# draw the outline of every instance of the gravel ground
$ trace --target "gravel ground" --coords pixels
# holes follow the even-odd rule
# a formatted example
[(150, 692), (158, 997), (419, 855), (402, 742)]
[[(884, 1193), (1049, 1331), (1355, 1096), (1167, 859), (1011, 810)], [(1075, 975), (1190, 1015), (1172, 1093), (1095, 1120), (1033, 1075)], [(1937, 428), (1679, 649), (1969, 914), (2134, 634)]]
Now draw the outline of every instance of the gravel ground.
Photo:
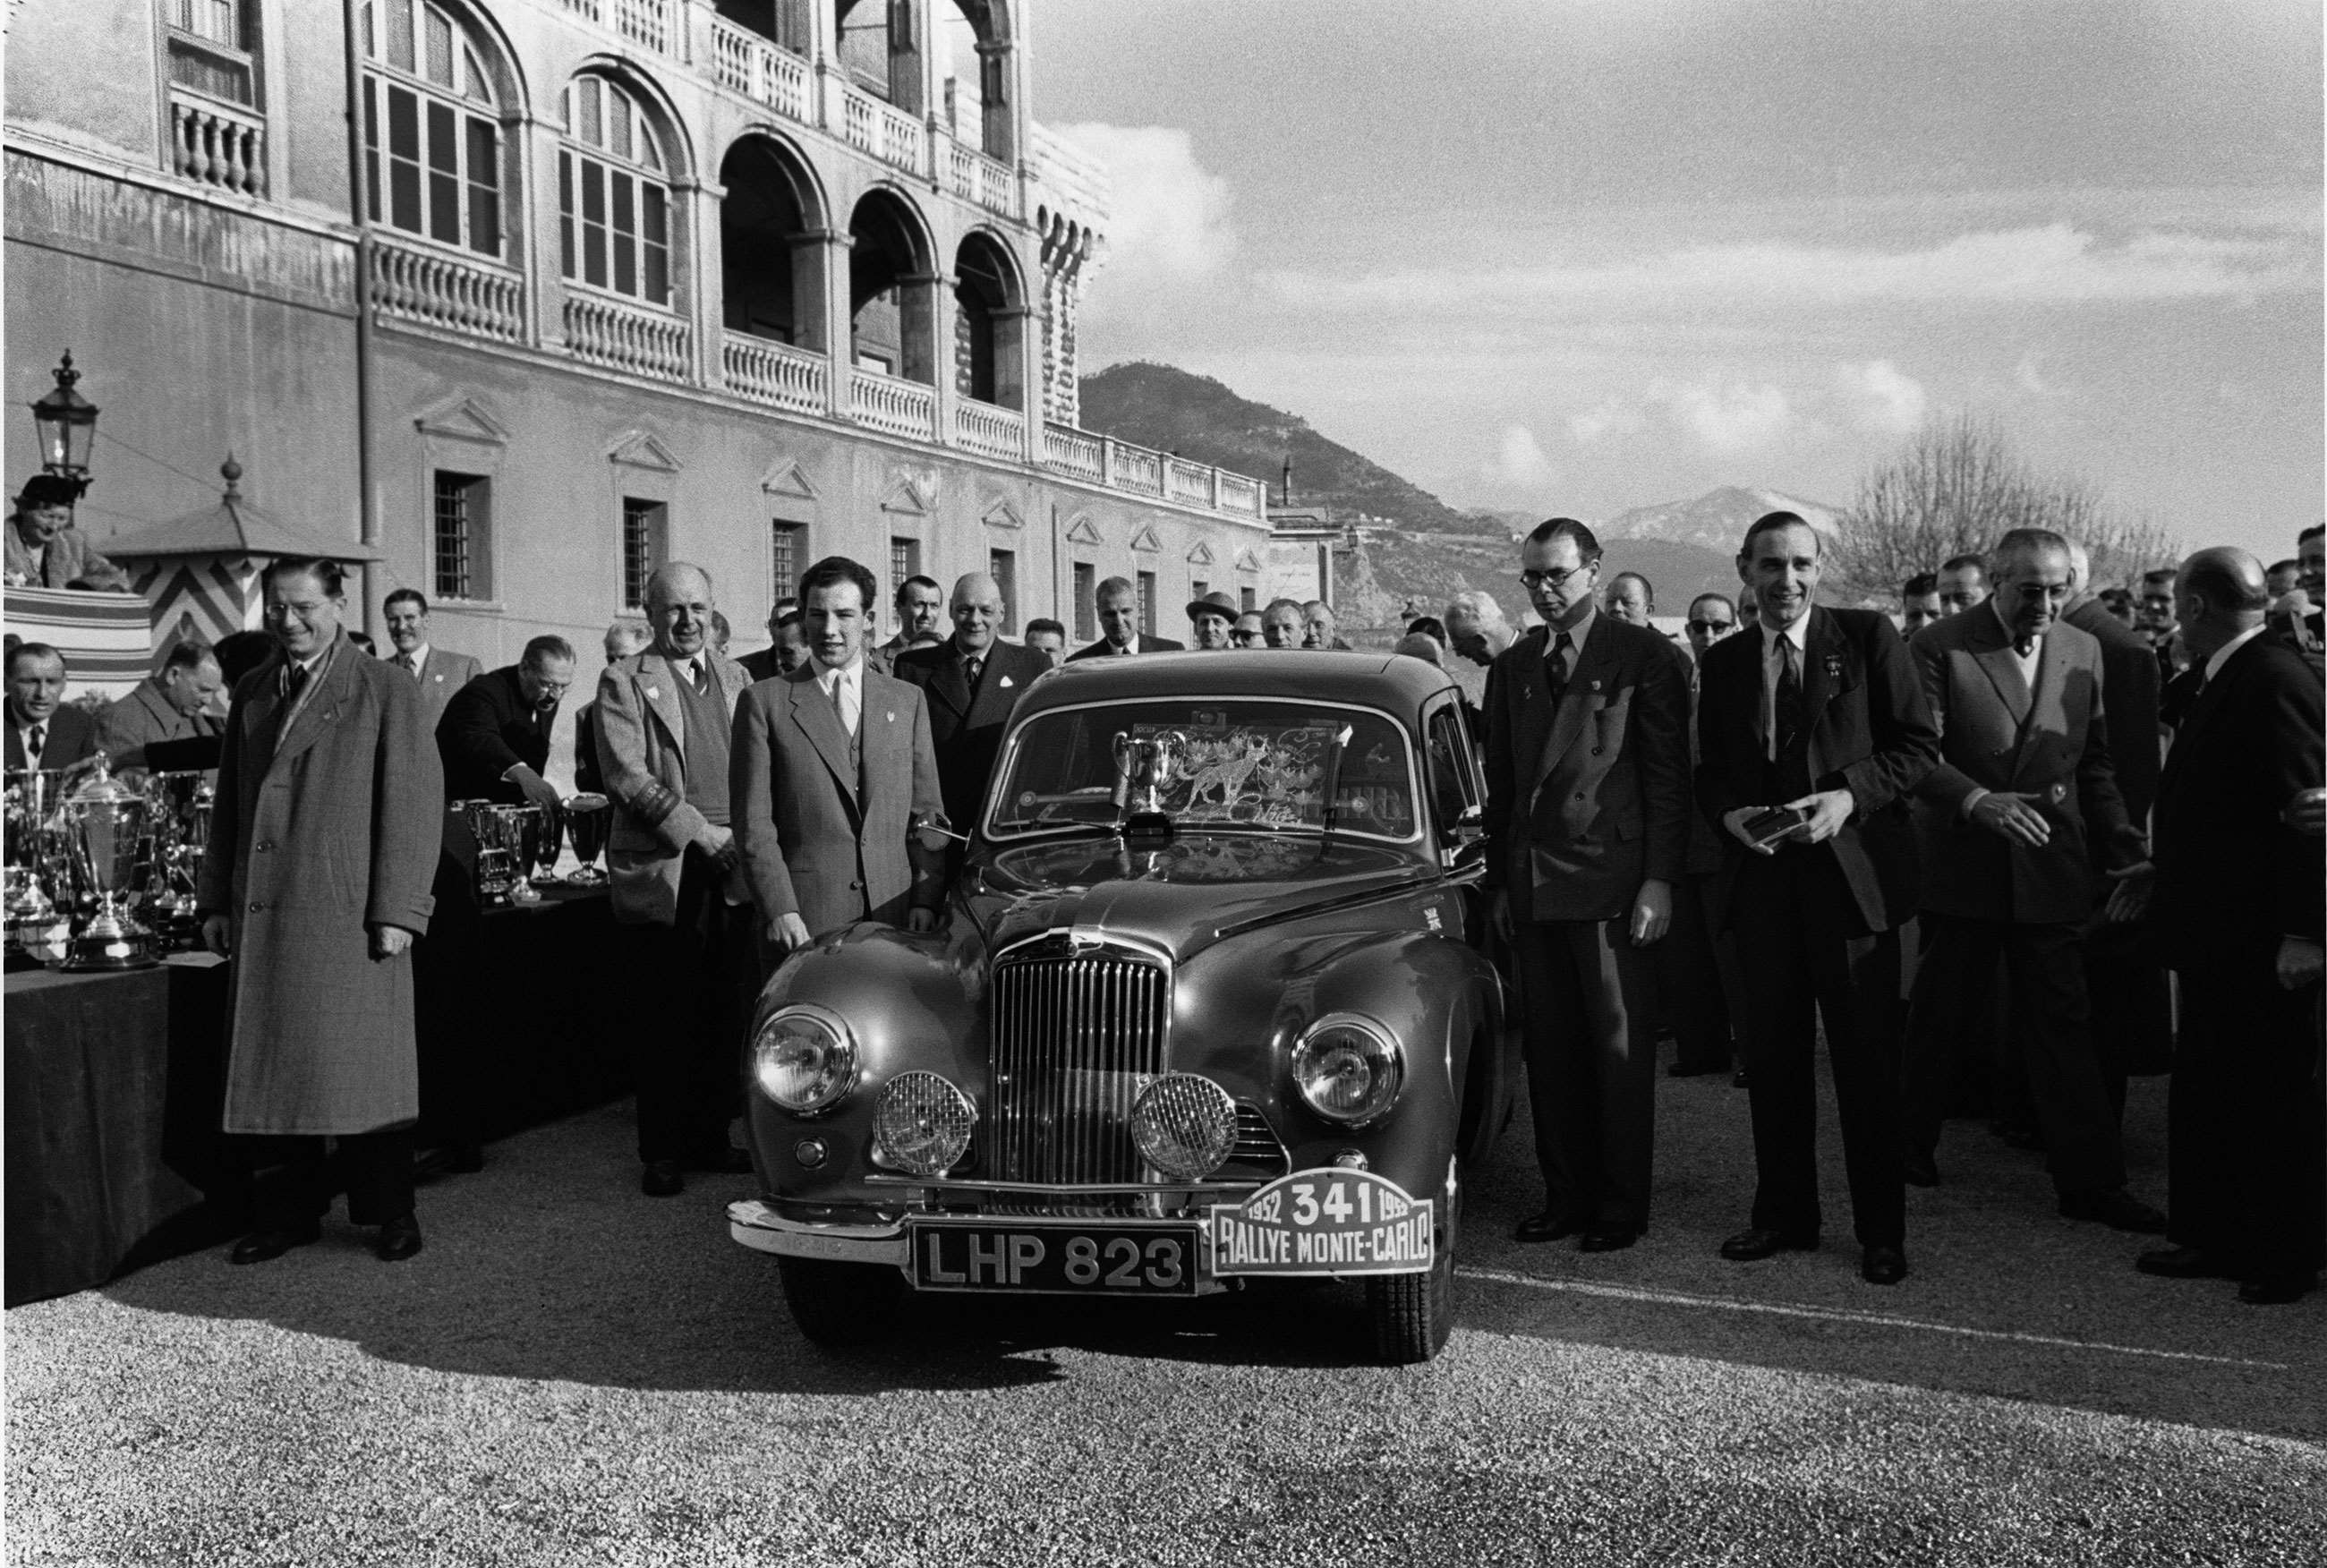
[[(488, 1171), (423, 1190), (428, 1250), (407, 1265), (381, 1266), (346, 1227), (270, 1265), (231, 1269), (220, 1248), (151, 1268), (101, 1290), (6, 1313), (7, 1561), (17, 1564), (1424, 1563), (2315, 1563), (2327, 1554), (2327, 1297), (2277, 1310), (2241, 1307), (2229, 1284), (2153, 1282), (2128, 1268), (2140, 1240), (2055, 1218), (2039, 1163), (1958, 1123), (1940, 1153), (1949, 1184), (1911, 1196), (1910, 1280), (1889, 1292), (1858, 1283), (1835, 1175), (1827, 1249), (1740, 1267), (1713, 1255), (1719, 1237), (1743, 1223), (1751, 1166), (1743, 1095), (1706, 1078), (1661, 1082), (1659, 1212), (1640, 1246), (1597, 1257), (1505, 1239), (1537, 1197), (1522, 1125), (1469, 1195), (1461, 1321), (1447, 1352), (1426, 1368), (1366, 1367), (1359, 1292), (1326, 1283), (1161, 1307), (919, 1301), (892, 1344), (848, 1357), (801, 1342), (776, 1295), (772, 1262), (727, 1241), (721, 1209), (749, 1179), (700, 1179), (677, 1201), (638, 1197), (624, 1105), (496, 1144)], [(2161, 1197), (2163, 1080), (2137, 1082), (2128, 1123), (2137, 1188)]]

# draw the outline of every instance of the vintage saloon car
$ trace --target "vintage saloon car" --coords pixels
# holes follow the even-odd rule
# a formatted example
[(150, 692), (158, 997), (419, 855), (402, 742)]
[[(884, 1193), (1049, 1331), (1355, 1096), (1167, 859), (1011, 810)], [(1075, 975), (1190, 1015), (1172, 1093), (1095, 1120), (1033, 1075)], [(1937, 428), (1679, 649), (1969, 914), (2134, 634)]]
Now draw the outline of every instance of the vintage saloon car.
[(873, 1334), (906, 1290), (1185, 1298), (1290, 1274), (1364, 1278), (1377, 1355), (1393, 1363), (1429, 1359), (1449, 1332), (1463, 1167), (1501, 1128), (1515, 1072), (1499, 974), (1479, 949), (1481, 785), (1457, 686), (1422, 660), (1368, 655), (1269, 651), (1083, 660), (1046, 675), (1022, 698), (951, 895), (949, 925), (928, 937), (867, 923), (823, 938), (789, 958), (764, 986), (752, 1025), (748, 1121), (763, 1195), (729, 1209), (734, 1239), (778, 1256), (786, 1300), (804, 1333), (828, 1343)]

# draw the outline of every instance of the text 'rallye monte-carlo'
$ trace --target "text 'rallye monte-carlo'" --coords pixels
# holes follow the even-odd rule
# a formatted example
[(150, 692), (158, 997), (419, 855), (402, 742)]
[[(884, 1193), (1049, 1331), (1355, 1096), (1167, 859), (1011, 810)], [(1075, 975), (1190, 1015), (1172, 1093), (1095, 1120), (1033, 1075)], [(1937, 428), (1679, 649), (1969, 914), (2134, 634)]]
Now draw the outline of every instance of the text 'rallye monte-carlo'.
[(905, 1292), (1036, 1293), (1112, 1299), (1189, 1298), (1281, 1277), (1363, 1278), (1377, 1356), (1392, 1363), (1428, 1360), (1450, 1330), (1462, 1169), (1501, 1128), (1515, 1077), (1498, 973), (1479, 949), (1481, 781), (1457, 686), (1416, 658), (1270, 650), (1084, 660), (1046, 675), (1022, 698), (952, 891), (947, 926), (928, 936), (867, 922), (819, 938), (790, 957), (763, 987), (751, 1027), (748, 1125), (763, 1196), (729, 1208), (734, 1239), (778, 1256), (785, 1296), (802, 1331), (821, 1343), (857, 1341), (879, 1331)]

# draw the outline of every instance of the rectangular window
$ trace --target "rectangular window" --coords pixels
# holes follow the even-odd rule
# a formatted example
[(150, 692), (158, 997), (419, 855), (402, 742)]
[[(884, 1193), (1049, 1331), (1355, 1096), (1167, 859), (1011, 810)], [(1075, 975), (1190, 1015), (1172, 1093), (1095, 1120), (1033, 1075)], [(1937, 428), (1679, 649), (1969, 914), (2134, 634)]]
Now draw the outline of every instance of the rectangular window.
[(892, 594), (910, 578), (921, 574), (921, 544), (916, 538), (892, 536), (890, 551)]
[[(367, 78), (362, 90), (368, 216), (382, 221), (383, 182), (387, 205), (384, 220), (397, 229), (493, 257), (500, 253), (499, 128), (492, 120), (458, 113), (456, 108), (389, 82)], [(386, 141), (383, 146), (380, 98), (386, 98)]]
[(805, 553), (806, 527), (801, 525), (777, 520), (771, 525), (771, 602), (797, 596), (800, 562)]
[(560, 243), (562, 273), (575, 278), (578, 244), (580, 281), (666, 307), (671, 302), (670, 254), (671, 215), (668, 191), (650, 179), (612, 168), (583, 154), (561, 151), (559, 157)]
[(635, 183), (630, 175), (609, 171), (612, 200), (611, 225), (613, 256), (613, 285), (617, 293), (634, 296), (639, 293), (636, 263), (637, 224), (634, 205)]
[(1072, 609), (1075, 635), (1078, 640), (1088, 641), (1096, 639), (1096, 569), (1093, 564), (1075, 561), (1072, 565)]
[(440, 599), (479, 600), (491, 598), (489, 574), (490, 481), (487, 478), (439, 470), (434, 475), (435, 593)]
[(389, 220), (394, 227), (416, 233), (423, 232), (419, 135), (419, 100), (416, 95), (405, 89), (388, 87)]
[(1206, 580), (1192, 579), (1190, 597), (1192, 602), (1202, 599), (1209, 591), (1209, 583)]
[(389, 64), (407, 71), (416, 71), (415, 30), (412, 0), (388, 0), (388, 36)]
[(472, 248), (490, 255), (500, 253), (498, 142), (497, 128), (490, 123), (472, 117), (466, 119), (469, 243)]
[(658, 501), (624, 498), (622, 504), (621, 561), (622, 607), (628, 611), (643, 611), (648, 581), (661, 562), (667, 534), (667, 505)]
[(1257, 607), (1256, 588), (1248, 585), (1240, 587), (1238, 593), (1240, 612), (1253, 612)]
[(462, 240), (459, 162), (460, 144), (456, 132), (457, 117), (450, 107), (432, 100), (426, 104), (429, 225), (429, 238), (455, 246)]
[(173, 0), (172, 23), (180, 30), (208, 41), (239, 50), (246, 47), (240, 0)]
[(584, 281), (603, 287), (607, 280), (604, 167), (586, 158), (581, 163), (584, 251)]
[(666, 194), (659, 186), (640, 182), (643, 222), (641, 238), (644, 297), (659, 305), (669, 303), (668, 264), (668, 223)]
[(1014, 551), (994, 549), (989, 552), (989, 572), (998, 587), (1002, 609), (1002, 632), (1014, 635), (1017, 630)]
[(1137, 603), (1140, 616), (1140, 625), (1143, 634), (1154, 635), (1156, 628), (1154, 614), (1155, 587), (1155, 574), (1151, 572), (1141, 572), (1136, 574)]
[(573, 156), (562, 150), (559, 155), (559, 182), (561, 275), (569, 278), (575, 275), (575, 231)]

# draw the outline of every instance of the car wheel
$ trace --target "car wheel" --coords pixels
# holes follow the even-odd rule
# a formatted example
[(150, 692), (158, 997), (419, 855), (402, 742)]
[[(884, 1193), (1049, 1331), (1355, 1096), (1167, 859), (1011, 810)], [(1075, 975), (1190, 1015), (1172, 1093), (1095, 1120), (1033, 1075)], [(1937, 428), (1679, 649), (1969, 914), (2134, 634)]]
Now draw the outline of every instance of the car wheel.
[(1450, 1162), (1437, 1222), (1434, 1266), (1425, 1273), (1371, 1277), (1367, 1283), (1367, 1299), (1377, 1359), (1388, 1366), (1427, 1363), (1445, 1346), (1451, 1330), (1455, 1302), (1454, 1262), (1462, 1193), (1453, 1160)]
[(782, 1255), (777, 1259), (783, 1293), (792, 1317), (806, 1338), (821, 1346), (861, 1345), (883, 1336), (906, 1289), (901, 1272), (888, 1265), (848, 1263)]

